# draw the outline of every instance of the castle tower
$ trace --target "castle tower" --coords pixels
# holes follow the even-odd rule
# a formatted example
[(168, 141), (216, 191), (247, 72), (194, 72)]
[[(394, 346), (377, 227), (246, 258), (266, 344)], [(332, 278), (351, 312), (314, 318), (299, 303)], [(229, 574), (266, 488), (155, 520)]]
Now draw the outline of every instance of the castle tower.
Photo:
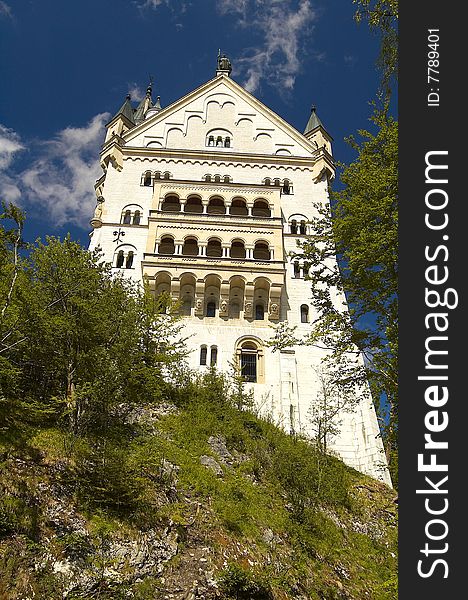
[[(186, 335), (190, 335), (190, 367), (206, 370), (212, 364), (227, 371), (235, 356), (262, 412), (290, 431), (307, 433), (310, 427), (308, 410), (318, 398), (320, 383), (315, 370), (324, 355), (320, 349), (301, 346), (274, 352), (264, 343), (274, 334), (271, 326), (286, 321), (305, 335), (314, 317), (309, 283), (305, 278), (307, 266), (289, 256), (297, 249), (296, 241), (306, 239), (315, 203), (328, 203), (328, 185), (335, 172), (331, 151), (331, 138), (313, 110), (303, 135), (231, 79), (231, 64), (227, 56), (219, 54), (215, 77), (166, 108), (151, 99), (152, 85), (137, 109), (132, 109), (129, 97), (110, 123), (100, 157), (103, 175), (95, 184), (98, 201), (92, 224), (90, 249), (99, 246), (114, 269), (138, 281), (145, 277), (156, 295), (165, 291), (181, 303)], [(370, 394), (365, 390), (356, 408), (340, 415), (340, 431), (330, 444), (348, 465), (390, 484), (382, 443)]]

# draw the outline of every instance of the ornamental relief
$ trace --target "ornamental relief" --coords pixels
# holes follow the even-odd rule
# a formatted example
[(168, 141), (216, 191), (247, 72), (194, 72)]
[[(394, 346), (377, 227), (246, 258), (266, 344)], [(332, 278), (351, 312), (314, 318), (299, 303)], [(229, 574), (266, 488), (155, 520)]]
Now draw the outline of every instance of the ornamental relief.
[[(289, 164), (286, 166), (278, 165), (278, 163), (258, 163), (253, 162), (243, 163), (228, 161), (223, 161), (183, 159), (165, 159), (163, 164), (168, 165), (182, 164), (183, 165), (194, 165), (214, 167), (223, 167), (244, 168), (274, 170), (282, 169), (286, 172), (293, 171), (306, 172), (313, 173), (313, 166), (302, 166)], [(147, 154), (143, 156), (125, 156), (124, 161), (155, 163), (159, 164), (161, 161), (161, 156), (154, 157), (154, 159), (149, 158)], [(314, 164), (319, 159), (318, 155), (313, 161)], [(290, 159), (293, 157), (287, 157)]]
[[(262, 195), (272, 195), (275, 191), (279, 192), (279, 188), (276, 190), (269, 188), (260, 184), (254, 189), (249, 190), (248, 188), (221, 187), (217, 185), (211, 185), (195, 186), (191, 184), (173, 184), (165, 184), (161, 185), (161, 192), (168, 190), (174, 192), (178, 189), (188, 190), (192, 192), (197, 191), (211, 193), (219, 193), (224, 192), (228, 194), (230, 193), (236, 195), (253, 194), (257, 196)], [(261, 188), (261, 195), (259, 192), (258, 187)]]

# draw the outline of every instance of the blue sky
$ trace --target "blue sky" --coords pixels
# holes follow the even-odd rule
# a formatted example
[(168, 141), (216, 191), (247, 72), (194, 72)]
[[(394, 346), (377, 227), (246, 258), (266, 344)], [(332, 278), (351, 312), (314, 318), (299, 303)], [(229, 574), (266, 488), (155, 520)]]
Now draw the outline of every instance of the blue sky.
[(348, 163), (354, 155), (343, 139), (361, 128), (369, 128), (370, 102), (375, 96), (379, 80), (375, 64), (379, 42), (364, 23), (358, 27), (353, 20), (354, 6), (351, 0), (83, 0), (76, 2), (57, 0), (0, 0), (0, 198), (23, 206), (27, 214), (26, 238), (30, 240), (47, 234), (63, 236), (68, 230), (74, 238), (87, 245), (89, 222), (95, 203), (93, 184), (100, 172), (97, 161), (105, 124), (130, 92), (135, 103), (144, 92), (150, 75), (154, 77), (153, 97), (160, 94), (162, 106), (166, 106), (213, 77), (219, 48), (229, 56), (233, 65), (232, 77), (301, 132), (309, 117), (311, 104), (315, 104), (319, 116), (334, 140), (334, 157)]

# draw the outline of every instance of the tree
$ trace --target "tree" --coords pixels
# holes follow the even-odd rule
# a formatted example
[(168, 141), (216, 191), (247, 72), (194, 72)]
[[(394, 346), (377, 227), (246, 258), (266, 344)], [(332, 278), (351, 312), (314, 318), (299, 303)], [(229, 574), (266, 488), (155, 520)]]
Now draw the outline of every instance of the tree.
[(380, 51), (378, 62), (382, 74), (381, 87), (381, 91), (386, 96), (390, 95), (392, 84), (397, 76), (398, 58), (398, 39), (397, 34), (398, 12), (398, 0), (352, 0), (358, 6), (354, 17), (359, 24), (363, 20), (367, 21), (371, 30), (376, 31), (380, 34), (381, 40)]
[[(373, 131), (359, 130), (360, 140), (352, 136), (346, 140), (356, 152), (356, 160), (349, 165), (342, 165), (341, 181), (344, 189), (331, 193), (331, 207), (315, 204), (316, 215), (311, 221), (312, 234), (305, 243), (299, 245), (297, 255), (310, 265), (309, 276), (315, 313), (310, 335), (298, 342), (317, 345), (329, 351), (325, 360), (329, 368), (334, 363), (338, 369), (336, 383), (346, 388), (350, 381), (360, 386), (368, 379), (379, 417), (393, 482), (397, 482), (397, 442), (398, 416), (397, 363), (398, 351), (398, 268), (397, 263), (398, 215), (398, 124), (389, 111), (392, 87), (397, 67), (397, 33), (398, 8), (396, 0), (354, 0), (357, 10), (355, 17), (357, 21), (367, 20), (370, 27), (381, 34), (381, 50), (379, 61), (382, 77), (371, 119)], [(273, 340), (274, 347), (292, 343), (294, 332), (285, 324)], [(347, 299), (340, 304), (339, 297)]]
[[(90, 254), (68, 237), (62, 241), (56, 238), (47, 238), (46, 243), (38, 242), (22, 264), (14, 295), (6, 309), (0, 346), (0, 379), (3, 394), (17, 418), (66, 420), (71, 431), (77, 434), (106, 426), (119, 405), (158, 401), (165, 386), (164, 372), (167, 364), (179, 360), (183, 353), (183, 342), (179, 335), (180, 327), (167, 298), (155, 300), (146, 285), (142, 287), (113, 274), (110, 265), (103, 263), (98, 253)], [(7, 376), (14, 366), (15, 378)]]
[(331, 441), (340, 431), (343, 412), (353, 411), (361, 398), (354, 385), (344, 388), (340, 383), (341, 379), (337, 379), (335, 374), (323, 365), (318, 368), (314, 369), (319, 383), (319, 387), (317, 392), (315, 401), (311, 403), (308, 413), (308, 419), (312, 428), (312, 438), (320, 452), (327, 453)]

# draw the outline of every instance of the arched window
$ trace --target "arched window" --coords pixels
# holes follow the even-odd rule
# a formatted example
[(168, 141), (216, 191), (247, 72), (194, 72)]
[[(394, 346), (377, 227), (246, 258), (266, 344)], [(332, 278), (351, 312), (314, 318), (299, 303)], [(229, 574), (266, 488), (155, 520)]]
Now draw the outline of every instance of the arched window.
[(167, 195), (164, 199), (162, 206), (162, 211), (165, 212), (179, 212), (181, 207), (180, 206), (180, 202), (178, 197), (174, 195)]
[(155, 179), (160, 180), (161, 178), (161, 172), (157, 171), (155, 174)]
[(292, 190), (289, 180), (285, 179), (283, 182), (282, 193), (286, 195), (287, 195), (291, 194)]
[(269, 260), (270, 258), (270, 253), (269, 248), (267, 243), (263, 242), (257, 242), (255, 245), (253, 255), (254, 259), (261, 260)]
[(130, 224), (131, 222), (131, 212), (130, 210), (126, 210), (123, 216), (122, 224)]
[(229, 148), (230, 146), (230, 137), (226, 137), (224, 143), (224, 147), (225, 147)]
[(271, 179), (269, 178), (265, 178), (264, 183), (265, 186), (270, 186), (271, 184)]
[(217, 174), (217, 175), (214, 176), (214, 182), (216, 183), (220, 183), (221, 181), (221, 176)]
[(252, 211), (252, 215), (254, 216), (261, 217), (269, 217), (271, 216), (271, 212), (268, 203), (264, 200), (256, 200), (253, 207)]
[(211, 182), (211, 175), (208, 174), (204, 176), (204, 180), (207, 182)]
[(260, 354), (258, 346), (254, 343), (249, 341), (243, 343), (238, 351), (239, 359), (240, 372), (245, 381), (256, 383), (259, 379), (259, 366)]
[(225, 207), (224, 202), (222, 198), (216, 197), (210, 199), (207, 208), (207, 213), (210, 214), (225, 214), (226, 210)]
[(134, 255), (133, 251), (129, 251), (127, 255), (125, 267), (126, 269), (132, 268), (133, 263)]
[(255, 306), (255, 320), (264, 320), (264, 308), (263, 304), (259, 303), (258, 302)]
[(214, 366), (217, 364), (217, 360), (218, 350), (217, 346), (211, 346), (210, 359), (210, 366)]
[(213, 301), (209, 301), (206, 306), (206, 316), (209, 317), (215, 317), (216, 313), (216, 303)]
[(118, 268), (122, 268), (124, 263), (124, 254), (123, 250), (120, 250), (117, 255), (116, 263), (116, 267)]
[(143, 186), (151, 186), (152, 184), (152, 179), (151, 172), (146, 172), (144, 178)]
[(198, 256), (198, 243), (196, 238), (191, 237), (187, 237), (184, 241), (184, 242), (182, 250), (182, 255), (187, 256)]
[(198, 197), (193, 196), (188, 198), (186, 203), (185, 206), (184, 212), (186, 213), (201, 214), (203, 211), (203, 207), (201, 199)]
[(213, 137), (212, 135), (208, 137), (208, 146), (214, 146), (215, 144), (214, 139), (214, 135)]
[(231, 302), (229, 305), (229, 317), (235, 319), (239, 319), (240, 317), (240, 306), (238, 302)]
[(308, 323), (309, 321), (309, 307), (306, 305), (301, 305), (300, 310), (301, 319), (301, 323)]
[(136, 210), (133, 217), (133, 225), (139, 225), (140, 223), (141, 218), (141, 214), (139, 210)]
[(297, 221), (296, 219), (292, 219), (290, 223), (290, 232), (293, 234), (297, 234)]
[(280, 179), (279, 178), (275, 178), (273, 181), (274, 185), (280, 187), (281, 185)]
[(175, 252), (175, 247), (174, 240), (171, 236), (166, 236), (161, 239), (161, 241), (159, 245), (159, 254), (166, 255), (173, 255)]
[(223, 178), (224, 183), (230, 183), (230, 177), (227, 175), (226, 174)]
[(305, 235), (307, 233), (306, 226), (306, 222), (305, 220), (301, 220), (299, 227), (299, 232), (301, 235)]
[(216, 144), (217, 148), (219, 146), (223, 146), (223, 141), (221, 136), (218, 136), (216, 140)]
[(181, 310), (181, 314), (184, 316), (190, 316), (191, 314), (192, 305), (192, 301), (191, 297), (185, 297), (182, 303)]
[(294, 277), (296, 278), (300, 278), (301, 276), (301, 271), (300, 266), (298, 262), (294, 262)]
[(240, 198), (234, 198), (231, 205), (230, 212), (231, 215), (242, 216), (246, 216), (248, 215), (248, 211), (246, 203), (244, 199)]
[(234, 241), (231, 246), (230, 253), (230, 257), (233, 258), (245, 258), (246, 256), (246, 252), (244, 242), (240, 241)]
[(200, 365), (206, 365), (207, 363), (207, 347), (205, 346), (201, 346), (200, 351)]
[(165, 172), (164, 174), (164, 178), (165, 180), (169, 180), (171, 176), (169, 172)]
[(219, 240), (215, 239), (210, 239), (208, 242), (206, 250), (206, 256), (211, 257), (215, 257), (217, 258), (222, 257), (222, 248), (221, 243)]

